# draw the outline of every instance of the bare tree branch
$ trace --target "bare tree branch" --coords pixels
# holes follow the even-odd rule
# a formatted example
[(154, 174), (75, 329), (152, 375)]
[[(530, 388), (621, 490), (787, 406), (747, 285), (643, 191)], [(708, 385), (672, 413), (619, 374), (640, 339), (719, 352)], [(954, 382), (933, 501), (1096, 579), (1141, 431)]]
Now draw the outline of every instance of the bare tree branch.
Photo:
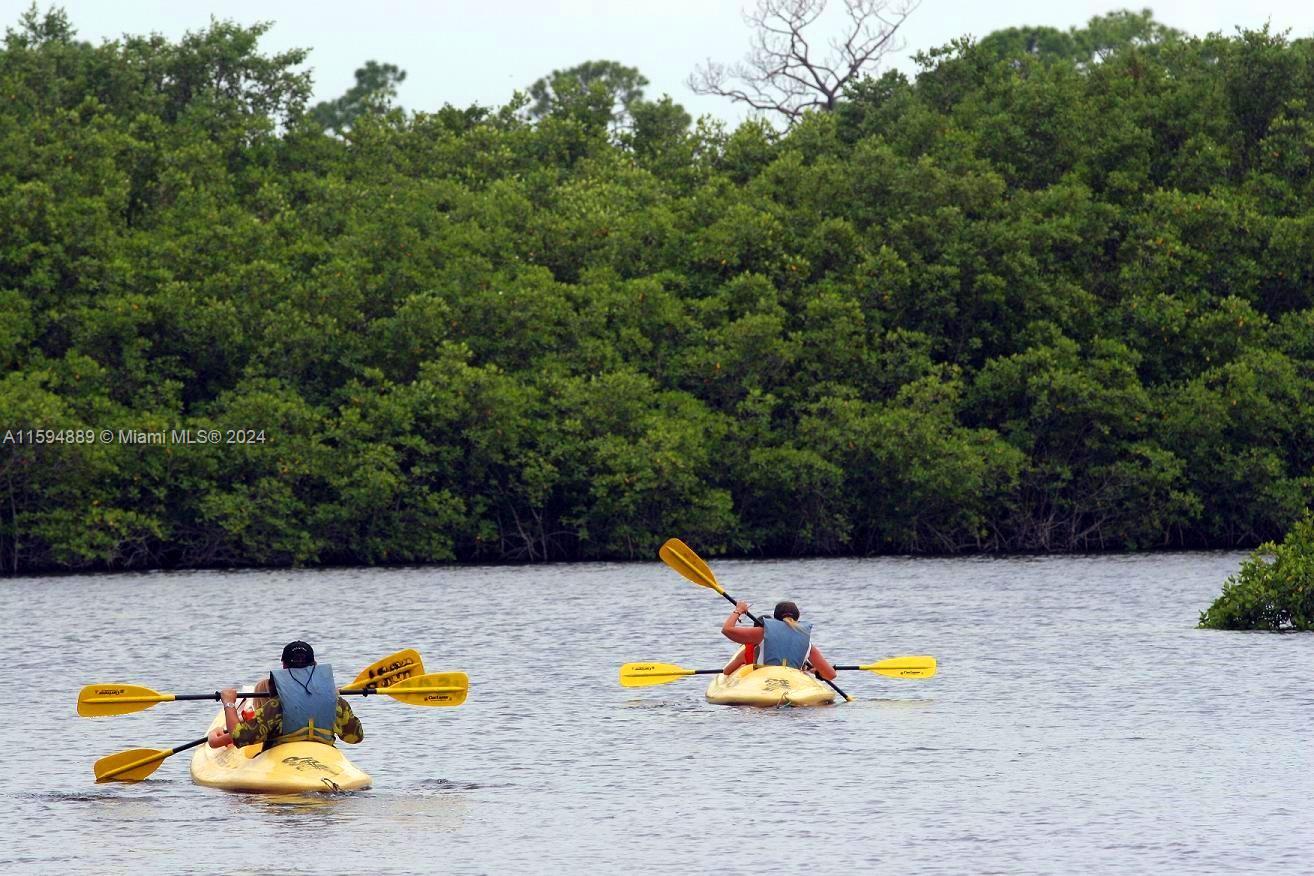
[(880, 63), (887, 54), (902, 48), (893, 38), (906, 19), (920, 4), (920, 0), (843, 0), (847, 19), (843, 35), (828, 42), (832, 55), (817, 58), (805, 32), (822, 17), (828, 0), (757, 0), (754, 10), (742, 13), (745, 21), (753, 30), (749, 51), (742, 61), (728, 68), (709, 59), (688, 78), (687, 85), (697, 94), (723, 96), (757, 110), (780, 113), (793, 125), (807, 109), (833, 110), (846, 86)]

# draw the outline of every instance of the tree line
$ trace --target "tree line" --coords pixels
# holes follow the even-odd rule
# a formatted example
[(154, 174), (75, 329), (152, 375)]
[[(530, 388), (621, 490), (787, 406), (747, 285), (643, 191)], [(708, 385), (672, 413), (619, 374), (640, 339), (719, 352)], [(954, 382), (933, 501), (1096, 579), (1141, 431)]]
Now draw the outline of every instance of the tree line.
[[(0, 558), (3, 570), (647, 558), (672, 534), (711, 554), (784, 555), (1233, 547), (1279, 538), (1314, 495), (1314, 60), (1314, 42), (1264, 30), (1193, 38), (1128, 13), (1071, 32), (1007, 31), (921, 53), (915, 77), (893, 72), (852, 81), (832, 110), (801, 112), (783, 133), (762, 119), (731, 128), (642, 95), (643, 77), (613, 61), (557, 72), (504, 106), (405, 111), (391, 104), (402, 71), (376, 63), (341, 100), (312, 107), (304, 52), (262, 53), (264, 27), (217, 21), (174, 42), (156, 35), (83, 43), (63, 12), (30, 10), (5, 36), (0, 61)], [(118, 431), (261, 434), (262, 441), (152, 444), (118, 440)], [(21, 430), (113, 430), (115, 440), (24, 440)]]

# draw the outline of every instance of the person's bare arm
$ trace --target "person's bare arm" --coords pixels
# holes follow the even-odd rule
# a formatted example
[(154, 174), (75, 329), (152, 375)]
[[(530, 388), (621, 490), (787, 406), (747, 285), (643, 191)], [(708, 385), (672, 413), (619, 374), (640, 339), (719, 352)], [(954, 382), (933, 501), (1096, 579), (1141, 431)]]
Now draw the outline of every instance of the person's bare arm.
[(236, 688), (224, 688), (220, 693), (225, 725), (224, 729), (215, 728), (208, 735), (208, 740), (210, 747), (221, 748), (232, 744), (232, 732), (239, 722), (236, 707)]
[(737, 626), (738, 619), (747, 612), (749, 608), (748, 603), (741, 601), (736, 604), (735, 608), (727, 618), (722, 627), (722, 632), (724, 636), (734, 642), (741, 644), (757, 644), (763, 641), (763, 629), (757, 626), (741, 627)]
[(836, 677), (837, 672), (815, 645), (810, 648), (808, 660), (816, 674), (823, 679), (832, 680)]

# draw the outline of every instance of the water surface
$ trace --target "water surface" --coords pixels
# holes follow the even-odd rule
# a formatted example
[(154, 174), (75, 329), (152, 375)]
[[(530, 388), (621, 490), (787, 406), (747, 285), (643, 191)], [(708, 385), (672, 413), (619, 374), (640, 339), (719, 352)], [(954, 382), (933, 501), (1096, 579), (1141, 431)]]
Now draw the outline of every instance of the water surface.
[[(813, 710), (748, 710), (707, 705), (701, 678), (641, 689), (621, 689), (615, 678), (621, 662), (653, 659), (698, 668), (719, 666), (731, 650), (717, 631), (730, 605), (657, 563), (425, 569), (162, 573), (10, 579), (2, 582), (0, 688), (8, 692), (9, 714), (0, 729), (9, 784), (0, 800), (0, 868), (7, 872), (207, 873), (245, 869), (378, 873), (698, 872), (1083, 873), (1309, 873), (1311, 857), (1314, 636), (1225, 633), (1193, 629), (1198, 616), (1244, 557), (1236, 552), (1121, 557), (832, 560), (712, 563), (723, 586), (761, 610), (782, 597), (798, 600), (832, 661), (857, 664), (902, 654), (935, 654), (941, 675), (926, 681), (898, 681), (858, 672), (840, 678), (857, 703)], [(395, 649), (417, 647), (430, 670), (465, 669), (473, 679), (469, 701), (458, 709), (422, 709), (382, 699), (354, 700), (368, 738), (347, 753), (376, 780), (373, 791), (311, 800), (234, 795), (192, 785), (185, 751), (138, 785), (94, 785), (90, 766), (100, 756), (133, 747), (171, 747), (201, 735), (214, 710), (206, 703), (166, 703), (139, 714), (92, 720), (75, 717), (76, 692), (86, 682), (133, 681), (171, 692), (200, 692), (256, 679), (291, 638), (306, 638), (343, 679)]]

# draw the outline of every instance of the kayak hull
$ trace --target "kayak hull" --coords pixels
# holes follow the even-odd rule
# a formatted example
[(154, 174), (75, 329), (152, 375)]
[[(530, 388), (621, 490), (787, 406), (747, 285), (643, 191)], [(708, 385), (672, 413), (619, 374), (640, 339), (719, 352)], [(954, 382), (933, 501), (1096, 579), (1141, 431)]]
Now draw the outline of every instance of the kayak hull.
[(781, 666), (743, 666), (728, 677), (722, 674), (714, 675), (706, 693), (707, 701), (714, 704), (768, 707), (791, 706), (813, 706), (834, 703), (835, 691), (811, 675), (792, 668)]
[[(191, 776), (197, 784), (236, 792), (282, 794), (327, 793), (367, 789), (371, 784), (371, 776), (356, 767), (337, 747), (315, 742), (302, 741), (285, 743), (257, 753), (258, 745), (217, 749), (204, 744), (196, 749), (191, 762)], [(211, 724), (210, 729), (222, 727), (222, 711)]]

